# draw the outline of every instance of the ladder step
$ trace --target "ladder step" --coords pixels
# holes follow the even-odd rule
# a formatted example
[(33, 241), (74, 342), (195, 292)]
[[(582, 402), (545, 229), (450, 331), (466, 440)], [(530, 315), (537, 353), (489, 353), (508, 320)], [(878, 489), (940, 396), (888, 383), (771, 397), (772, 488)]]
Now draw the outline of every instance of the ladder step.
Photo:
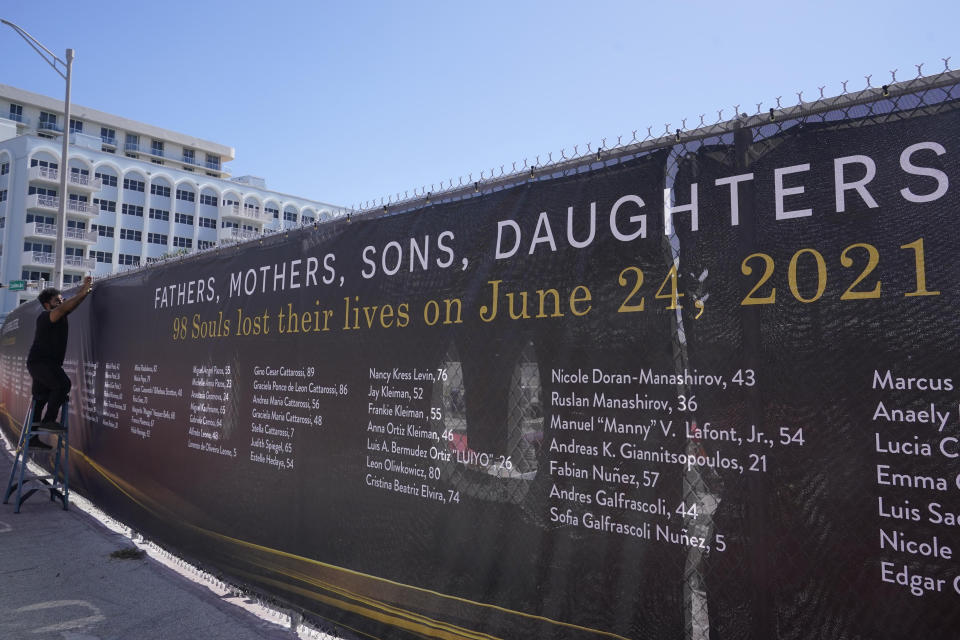
[[(57, 499), (61, 501), (64, 510), (68, 509), (69, 499), (69, 449), (67, 445), (68, 431), (67, 423), (69, 416), (69, 401), (63, 403), (61, 415), (64, 423), (38, 423), (33, 421), (35, 405), (33, 400), (24, 421), (4, 499), (4, 504), (16, 493), (16, 507), (14, 512), (19, 513), (21, 505), (37, 491), (50, 491), (50, 501)], [(56, 454), (52, 474), (27, 477), (25, 472), (29, 454)], [(56, 446), (48, 445), (42, 448), (29, 446), (29, 439), (38, 433), (57, 435)], [(37, 483), (28, 490), (27, 485), (33, 481)]]

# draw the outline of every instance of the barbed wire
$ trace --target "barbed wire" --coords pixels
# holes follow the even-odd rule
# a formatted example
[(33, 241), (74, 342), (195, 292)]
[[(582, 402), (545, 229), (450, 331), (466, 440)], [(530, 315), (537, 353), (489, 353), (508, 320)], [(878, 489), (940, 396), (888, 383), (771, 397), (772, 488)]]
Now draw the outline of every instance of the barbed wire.
[(646, 134), (638, 137), (638, 129), (615, 138), (601, 138), (599, 145), (589, 142), (574, 145), (570, 152), (564, 147), (558, 153), (551, 152), (517, 161), (480, 171), (477, 177), (472, 173), (399, 193), (338, 208), (329, 218), (287, 228), (265, 229), (253, 238), (221, 241), (211, 247), (130, 267), (97, 279), (103, 280), (136, 272), (160, 264), (190, 259), (195, 256), (241, 249), (253, 243), (262, 243), (264, 238), (328, 224), (404, 213), (434, 204), (471, 198), (539, 179), (550, 179), (618, 163), (661, 148), (723, 135), (740, 128), (792, 120), (883, 99), (893, 99), (900, 95), (960, 83), (960, 70), (950, 70), (950, 57), (942, 58), (944, 71), (928, 76), (923, 75), (924, 63), (915, 64), (916, 76), (910, 80), (897, 81), (898, 68), (890, 70), (890, 83), (874, 86), (873, 74), (864, 76), (864, 88), (857, 91), (848, 89), (849, 80), (841, 80), (841, 93), (830, 97), (825, 96), (826, 85), (818, 87), (819, 96), (814, 100), (805, 102), (802, 91), (796, 92), (796, 105), (784, 105), (783, 95), (775, 97), (775, 105), (764, 110), (764, 102), (754, 103), (755, 111), (752, 115), (741, 111), (741, 104), (732, 105), (733, 117), (725, 118), (726, 109), (718, 109), (715, 122), (707, 124), (707, 114), (699, 114), (697, 123), (689, 127), (687, 118), (681, 119), (679, 128), (664, 122), (662, 133), (653, 133), (656, 125), (646, 126)]
[(754, 103), (756, 110), (752, 115), (742, 112), (740, 104), (732, 105), (733, 117), (725, 117), (726, 109), (718, 109), (715, 122), (707, 124), (707, 113), (699, 114), (699, 122), (690, 127), (687, 118), (681, 119), (679, 128), (665, 122), (662, 134), (653, 133), (657, 125), (646, 126), (646, 135), (638, 136), (638, 129), (615, 138), (602, 138), (599, 145), (589, 142), (574, 145), (569, 155), (566, 148), (520, 161), (481, 170), (477, 178), (473, 173), (413, 189), (345, 206), (349, 217), (395, 214), (435, 203), (462, 199), (540, 177), (569, 172), (588, 164), (620, 160), (638, 153), (692, 140), (715, 136), (745, 126), (752, 126), (768, 121), (791, 119), (874, 100), (955, 82), (960, 78), (960, 72), (949, 69), (951, 57), (942, 58), (944, 71), (928, 76), (922, 75), (925, 63), (915, 64), (916, 76), (909, 80), (897, 81), (898, 69), (889, 70), (890, 81), (878, 87), (873, 86), (873, 74), (864, 76), (865, 87), (857, 92), (847, 88), (851, 80), (842, 80), (840, 93), (831, 97), (825, 96), (826, 85), (818, 87), (819, 97), (811, 101), (804, 101), (803, 91), (796, 91), (796, 105), (784, 105), (782, 95), (775, 98), (775, 105), (764, 111), (764, 102)]

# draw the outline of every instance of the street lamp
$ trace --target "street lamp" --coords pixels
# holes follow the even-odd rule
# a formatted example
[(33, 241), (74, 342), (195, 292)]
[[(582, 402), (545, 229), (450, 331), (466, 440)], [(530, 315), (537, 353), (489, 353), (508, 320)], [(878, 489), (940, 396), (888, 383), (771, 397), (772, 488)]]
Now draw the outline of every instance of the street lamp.
[[(60, 177), (60, 193), (58, 210), (57, 231), (55, 250), (55, 260), (53, 278), (53, 286), (61, 290), (63, 285), (64, 243), (66, 224), (66, 210), (68, 197), (67, 188), (67, 179), (69, 168), (69, 160), (68, 156), (70, 127), (71, 85), (72, 64), (74, 57), (74, 49), (66, 49), (66, 63), (59, 58), (23, 29), (15, 24), (4, 19), (0, 19), (0, 23), (4, 24), (12, 28), (65, 80), (66, 86), (64, 105), (64, 130), (62, 136), (62, 147)], [(58, 64), (65, 70), (59, 69)]]

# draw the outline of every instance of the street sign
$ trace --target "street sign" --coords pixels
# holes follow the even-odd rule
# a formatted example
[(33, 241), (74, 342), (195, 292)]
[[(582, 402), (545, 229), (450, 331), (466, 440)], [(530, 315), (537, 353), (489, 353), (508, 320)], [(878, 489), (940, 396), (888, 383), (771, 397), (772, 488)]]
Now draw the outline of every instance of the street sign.
[(10, 291), (22, 291), (26, 289), (26, 281), (22, 280), (14, 280), (9, 282), (9, 287), (8, 287)]

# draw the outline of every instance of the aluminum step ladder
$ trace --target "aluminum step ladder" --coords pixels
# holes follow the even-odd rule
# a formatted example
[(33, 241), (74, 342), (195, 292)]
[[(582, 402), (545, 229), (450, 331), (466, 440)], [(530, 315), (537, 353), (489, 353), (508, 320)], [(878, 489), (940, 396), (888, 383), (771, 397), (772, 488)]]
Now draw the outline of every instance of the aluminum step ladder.
[[(65, 402), (61, 408), (62, 426), (54, 428), (45, 427), (39, 422), (34, 423), (34, 412), (37, 402), (33, 399), (22, 427), (13, 466), (2, 503), (7, 504), (12, 494), (16, 493), (16, 506), (14, 512), (18, 514), (23, 503), (37, 491), (49, 490), (50, 501), (60, 500), (65, 511), (69, 507), (69, 444), (68, 429), (69, 401)], [(52, 475), (35, 476), (26, 474), (27, 462), (31, 453), (30, 440), (33, 435), (46, 433), (57, 436), (57, 442), (52, 450), (39, 450), (55, 456)], [(24, 492), (25, 486), (30, 483), (39, 484)]]

